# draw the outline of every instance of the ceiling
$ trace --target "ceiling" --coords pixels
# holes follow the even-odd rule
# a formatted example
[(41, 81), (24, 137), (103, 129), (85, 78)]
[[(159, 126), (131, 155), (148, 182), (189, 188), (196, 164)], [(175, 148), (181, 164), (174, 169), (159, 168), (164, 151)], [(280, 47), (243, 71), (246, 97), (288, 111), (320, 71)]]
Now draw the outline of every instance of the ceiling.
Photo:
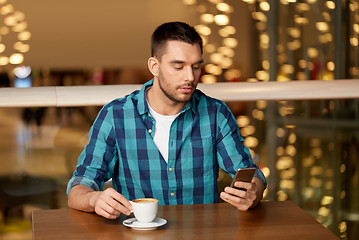
[[(24, 0), (8, 0), (7, 3), (12, 4), (15, 9), (25, 13), (25, 19), (28, 23), (28, 29), (31, 33), (30, 50), (25, 56), (24, 64), (37, 68), (43, 67), (58, 68), (67, 68), (112, 67), (144, 67), (150, 54), (150, 36), (155, 27), (164, 22), (171, 21), (185, 21), (192, 25), (199, 24), (199, 16), (194, 6), (185, 6), (181, 0), (137, 0), (133, 1), (113, 0), (100, 1), (90, 0), (78, 0), (74, 1), (66, 0), (61, 1), (55, 0), (38, 0), (34, 1)], [(249, 14), (245, 4), (238, 0), (233, 0), (235, 11), (232, 18), (232, 25), (238, 24), (239, 28), (237, 36), (240, 43), (237, 56), (236, 63), (246, 65), (252, 56), (250, 45), (248, 18)]]

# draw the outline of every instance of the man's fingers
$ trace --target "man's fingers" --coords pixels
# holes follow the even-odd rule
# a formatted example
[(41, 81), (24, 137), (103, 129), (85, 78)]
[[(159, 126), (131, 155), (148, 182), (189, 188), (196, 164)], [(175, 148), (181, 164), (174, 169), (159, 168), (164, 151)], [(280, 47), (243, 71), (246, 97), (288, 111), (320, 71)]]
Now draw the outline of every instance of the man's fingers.
[(107, 211), (103, 208), (96, 208), (95, 211), (98, 215), (102, 216), (109, 219), (115, 219), (119, 217), (121, 215), (119, 214), (112, 214)]
[(97, 202), (95, 207), (95, 211), (100, 215), (107, 217), (111, 215), (119, 217), (121, 213), (118, 209), (117, 211), (117, 207), (114, 207), (114, 205), (119, 204), (109, 196), (102, 194)]
[(118, 193), (116, 190), (112, 189), (114, 191), (111, 191), (111, 196), (118, 204), (114, 205), (120, 209), (123, 209), (122, 213), (124, 211), (128, 212), (127, 216), (128, 215), (129, 215), (132, 209), (132, 205), (123, 195)]
[(125, 214), (128, 215), (132, 212), (131, 211), (116, 200), (112, 198), (110, 198), (107, 202), (108, 206), (112, 209), (107, 210), (110, 214), (114, 214), (119, 216), (121, 212)]
[[(128, 215), (130, 215), (132, 208), (132, 206), (128, 200), (121, 194), (112, 188), (109, 188), (102, 192), (102, 193), (99, 197), (99, 198), (96, 204), (96, 211), (98, 214), (103, 216), (107, 218), (115, 218), (119, 217), (121, 213)], [(123, 205), (126, 204), (127, 206)]]
[(239, 187), (244, 189), (246, 190), (235, 189), (237, 188), (226, 187), (220, 196), (225, 201), (236, 207), (240, 210), (245, 211), (249, 209), (252, 205), (254, 201), (256, 198), (256, 185), (252, 183), (240, 182), (236, 182), (234, 187)]
[(232, 195), (225, 192), (222, 192), (220, 195), (221, 199), (236, 207), (236, 208), (240, 210), (245, 211), (249, 209), (250, 204), (247, 199), (237, 197)]
[(251, 183), (239, 181), (238, 181), (234, 183), (234, 186), (238, 188), (243, 188), (247, 190), (251, 189), (253, 184)]
[(248, 198), (249, 192), (248, 190), (242, 190), (234, 188), (228, 187), (227, 186), (224, 190), (225, 192), (230, 194), (236, 197), (244, 198)]
[[(263, 193), (264, 186), (260, 179), (254, 177), (250, 183), (246, 182), (238, 181), (233, 184), (237, 188), (230, 187), (226, 187), (222, 193), (220, 195), (221, 199), (222, 199), (227, 202), (234, 206), (240, 210), (246, 211), (247, 210), (256, 204), (258, 204), (258, 198), (260, 202), (261, 197), (256, 196)], [(241, 188), (245, 190), (236, 189)]]

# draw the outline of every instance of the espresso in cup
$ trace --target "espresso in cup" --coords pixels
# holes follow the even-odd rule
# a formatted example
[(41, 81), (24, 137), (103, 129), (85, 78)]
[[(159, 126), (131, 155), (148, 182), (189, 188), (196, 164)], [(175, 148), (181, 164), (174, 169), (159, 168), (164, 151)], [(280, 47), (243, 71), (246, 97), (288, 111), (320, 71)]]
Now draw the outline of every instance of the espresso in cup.
[(143, 198), (141, 199), (137, 199), (133, 200), (133, 202), (138, 203), (151, 203), (158, 202), (158, 201), (157, 199), (147, 198)]
[(158, 200), (153, 198), (143, 198), (139, 199), (136, 199), (132, 201), (130, 201), (133, 209), (134, 215), (138, 222), (144, 223), (148, 223), (153, 221), (156, 217), (158, 208)]

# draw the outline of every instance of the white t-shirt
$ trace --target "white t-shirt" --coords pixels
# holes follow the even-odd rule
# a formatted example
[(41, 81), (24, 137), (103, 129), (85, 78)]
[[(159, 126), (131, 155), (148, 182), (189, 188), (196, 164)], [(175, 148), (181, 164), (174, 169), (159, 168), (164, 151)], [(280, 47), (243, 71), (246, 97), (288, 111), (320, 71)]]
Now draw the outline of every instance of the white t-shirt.
[(153, 110), (149, 104), (148, 103), (150, 113), (153, 118), (154, 118), (156, 122), (155, 127), (154, 138), (153, 140), (166, 162), (168, 162), (168, 156), (169, 138), (170, 128), (172, 123), (179, 114), (179, 113), (175, 115), (163, 115), (159, 114)]

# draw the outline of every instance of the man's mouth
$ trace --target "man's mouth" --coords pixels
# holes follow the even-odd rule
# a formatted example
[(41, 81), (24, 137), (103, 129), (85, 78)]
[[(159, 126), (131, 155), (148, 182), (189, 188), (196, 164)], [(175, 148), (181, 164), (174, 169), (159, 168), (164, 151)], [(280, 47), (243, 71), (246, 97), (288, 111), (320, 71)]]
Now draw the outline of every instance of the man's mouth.
[(180, 87), (180, 91), (182, 91), (184, 93), (188, 93), (192, 92), (192, 89), (194, 88), (187, 86), (183, 86), (185, 87)]

